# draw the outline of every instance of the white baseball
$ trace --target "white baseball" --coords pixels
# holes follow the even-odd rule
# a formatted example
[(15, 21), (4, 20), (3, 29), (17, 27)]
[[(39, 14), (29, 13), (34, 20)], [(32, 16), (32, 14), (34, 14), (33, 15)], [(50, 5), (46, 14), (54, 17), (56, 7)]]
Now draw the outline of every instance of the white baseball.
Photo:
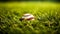
[(31, 14), (24, 14), (22, 18), (26, 20), (34, 20), (34, 16)]

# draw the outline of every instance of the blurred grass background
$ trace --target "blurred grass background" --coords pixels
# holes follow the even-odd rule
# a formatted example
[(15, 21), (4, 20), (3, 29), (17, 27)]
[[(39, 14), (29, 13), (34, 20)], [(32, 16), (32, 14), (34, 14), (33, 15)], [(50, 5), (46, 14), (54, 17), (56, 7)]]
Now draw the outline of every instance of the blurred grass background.
[[(9, 2), (1, 3), (0, 1), (0, 34), (60, 34), (60, 3), (46, 2)], [(22, 16), (24, 13), (30, 13), (35, 16), (35, 20), (33, 21), (29, 21), (25, 20), (21, 21), (19, 20)]]

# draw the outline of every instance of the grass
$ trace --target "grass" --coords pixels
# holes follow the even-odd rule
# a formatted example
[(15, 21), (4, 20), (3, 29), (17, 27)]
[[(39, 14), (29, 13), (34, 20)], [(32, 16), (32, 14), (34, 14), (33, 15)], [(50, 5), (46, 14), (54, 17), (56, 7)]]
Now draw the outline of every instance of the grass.
[[(60, 26), (60, 4), (56, 3), (44, 2), (17, 2), (19, 3), (15, 2), (14, 3), (10, 2), (12, 3), (0, 3), (1, 7), (0, 5), (0, 34), (60, 34), (60, 28), (59, 30)], [(34, 15), (35, 16), (35, 20), (33, 21), (29, 21), (25, 20), (21, 21), (19, 20), (22, 16), (24, 13), (30, 13)]]

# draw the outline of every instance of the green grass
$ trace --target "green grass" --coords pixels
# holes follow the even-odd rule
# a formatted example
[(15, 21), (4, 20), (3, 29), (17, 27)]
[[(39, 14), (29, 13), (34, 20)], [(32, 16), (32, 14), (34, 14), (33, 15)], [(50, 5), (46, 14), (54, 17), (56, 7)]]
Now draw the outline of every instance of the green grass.
[[(12, 2), (10, 3), (0, 3), (1, 7), (0, 5), (0, 34), (60, 34), (60, 28), (59, 30), (60, 26), (60, 4), (56, 3), (42, 2), (22, 2), (18, 3), (20, 2), (16, 3), (17, 2), (13, 3)], [(34, 15), (35, 16), (35, 20), (33, 21), (24, 20), (22, 21), (19, 20), (22, 16), (24, 13), (30, 13)]]

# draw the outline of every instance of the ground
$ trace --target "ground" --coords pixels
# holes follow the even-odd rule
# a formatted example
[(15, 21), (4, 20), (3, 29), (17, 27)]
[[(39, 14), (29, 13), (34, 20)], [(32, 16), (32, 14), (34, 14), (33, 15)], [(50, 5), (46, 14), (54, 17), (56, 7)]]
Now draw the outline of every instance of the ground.
[[(0, 3), (0, 34), (60, 34), (60, 28), (59, 30), (60, 26), (60, 3), (48, 2), (8, 2), (6, 3)], [(20, 19), (24, 13), (29, 13), (35, 16), (35, 20), (34, 21), (30, 21), (26, 20), (20, 21)]]

